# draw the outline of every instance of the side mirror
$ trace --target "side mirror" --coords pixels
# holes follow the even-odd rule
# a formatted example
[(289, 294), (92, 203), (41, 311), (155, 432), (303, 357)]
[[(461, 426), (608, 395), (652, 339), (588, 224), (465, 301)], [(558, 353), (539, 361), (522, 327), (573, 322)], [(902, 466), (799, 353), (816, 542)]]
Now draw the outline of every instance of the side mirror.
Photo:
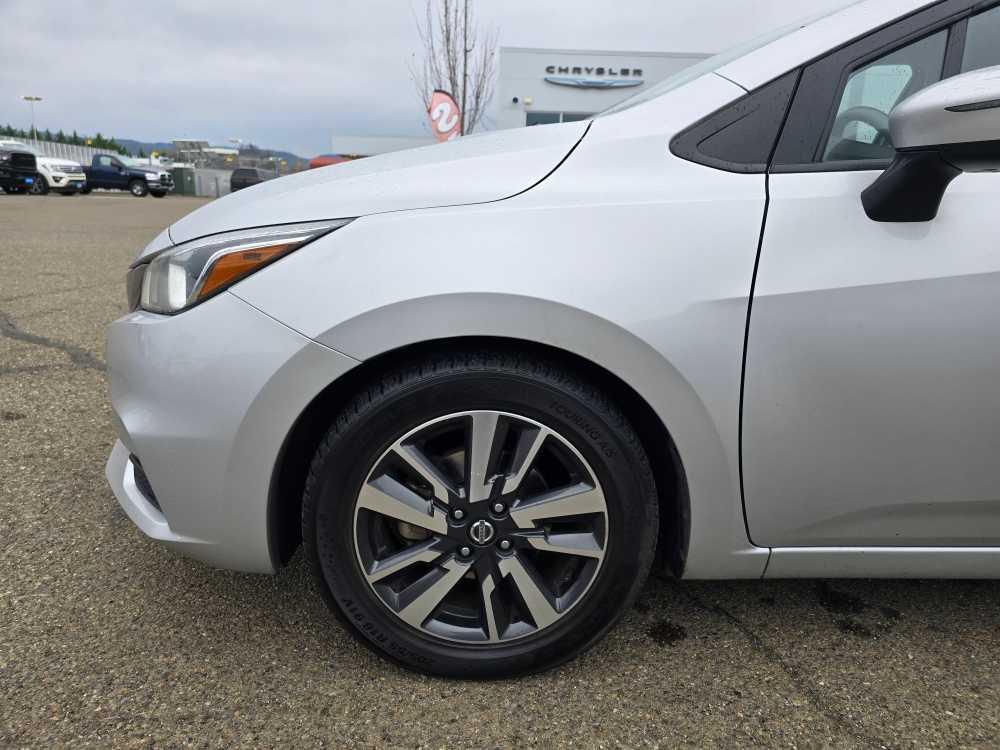
[(935, 218), (948, 185), (962, 172), (981, 172), (1000, 171), (1000, 65), (953, 77), (926, 88), (897, 105), (890, 114), (890, 133), (897, 152), (890, 167), (862, 193), (862, 202), (869, 218), (882, 222), (925, 222)]

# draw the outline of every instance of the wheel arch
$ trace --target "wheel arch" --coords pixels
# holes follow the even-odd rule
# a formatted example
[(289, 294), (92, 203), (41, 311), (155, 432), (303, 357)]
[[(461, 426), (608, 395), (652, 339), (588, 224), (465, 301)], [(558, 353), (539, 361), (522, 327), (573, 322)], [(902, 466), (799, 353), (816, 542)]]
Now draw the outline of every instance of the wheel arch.
[(523, 355), (545, 357), (559, 361), (594, 382), (617, 403), (638, 433), (653, 467), (660, 507), (657, 562), (678, 577), (682, 574), (687, 556), (691, 525), (690, 499), (684, 466), (671, 433), (649, 402), (623, 378), (585, 356), (555, 345), (513, 337), (489, 335), (470, 335), (435, 338), (401, 345), (371, 356), (330, 384), (312, 399), (295, 422), (285, 439), (273, 470), (268, 499), (268, 541), (275, 567), (286, 564), (301, 542), (301, 501), (310, 462), (334, 415), (368, 382), (384, 372), (426, 354), (453, 351), (512, 349)]

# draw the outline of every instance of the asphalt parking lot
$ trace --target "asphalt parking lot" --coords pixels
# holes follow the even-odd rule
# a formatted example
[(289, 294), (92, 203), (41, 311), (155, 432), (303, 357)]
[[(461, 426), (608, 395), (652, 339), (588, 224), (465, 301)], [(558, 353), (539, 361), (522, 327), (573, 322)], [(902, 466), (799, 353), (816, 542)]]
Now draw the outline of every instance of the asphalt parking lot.
[(144, 538), (119, 509), (102, 474), (113, 439), (103, 365), (103, 328), (124, 311), (124, 272), (135, 251), (166, 225), (204, 202), (180, 196), (159, 200), (94, 194), (83, 198), (0, 196), (0, 746), (5, 747), (472, 747), (996, 747), (1000, 742), (1000, 584), (993, 582), (871, 581), (716, 582), (682, 583), (655, 577), (622, 624), (590, 653), (557, 671), (514, 681), (487, 683), (448, 681), (413, 675), (375, 657), (345, 633), (323, 606), (300, 555), (276, 578), (221, 572), (177, 557)]

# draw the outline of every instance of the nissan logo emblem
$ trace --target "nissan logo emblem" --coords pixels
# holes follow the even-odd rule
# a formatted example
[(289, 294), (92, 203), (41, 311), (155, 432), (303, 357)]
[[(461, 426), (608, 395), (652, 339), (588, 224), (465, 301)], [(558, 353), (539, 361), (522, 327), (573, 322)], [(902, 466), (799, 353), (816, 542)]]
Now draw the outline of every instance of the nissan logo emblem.
[(483, 520), (479, 520), (470, 525), (469, 531), (469, 535), (472, 541), (479, 545), (484, 545), (489, 543), (493, 538), (495, 533), (493, 525), (489, 521)]

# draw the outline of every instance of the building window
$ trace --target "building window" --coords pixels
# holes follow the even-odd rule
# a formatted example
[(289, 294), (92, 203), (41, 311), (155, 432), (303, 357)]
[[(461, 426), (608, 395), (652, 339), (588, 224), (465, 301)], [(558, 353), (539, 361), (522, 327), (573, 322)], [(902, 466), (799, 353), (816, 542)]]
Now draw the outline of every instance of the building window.
[(559, 123), (561, 120), (561, 113), (533, 112), (527, 112), (526, 125), (529, 126)]
[(589, 113), (537, 112), (526, 112), (526, 126), (549, 124), (553, 124), (563, 122), (573, 122), (591, 119), (593, 115)]

